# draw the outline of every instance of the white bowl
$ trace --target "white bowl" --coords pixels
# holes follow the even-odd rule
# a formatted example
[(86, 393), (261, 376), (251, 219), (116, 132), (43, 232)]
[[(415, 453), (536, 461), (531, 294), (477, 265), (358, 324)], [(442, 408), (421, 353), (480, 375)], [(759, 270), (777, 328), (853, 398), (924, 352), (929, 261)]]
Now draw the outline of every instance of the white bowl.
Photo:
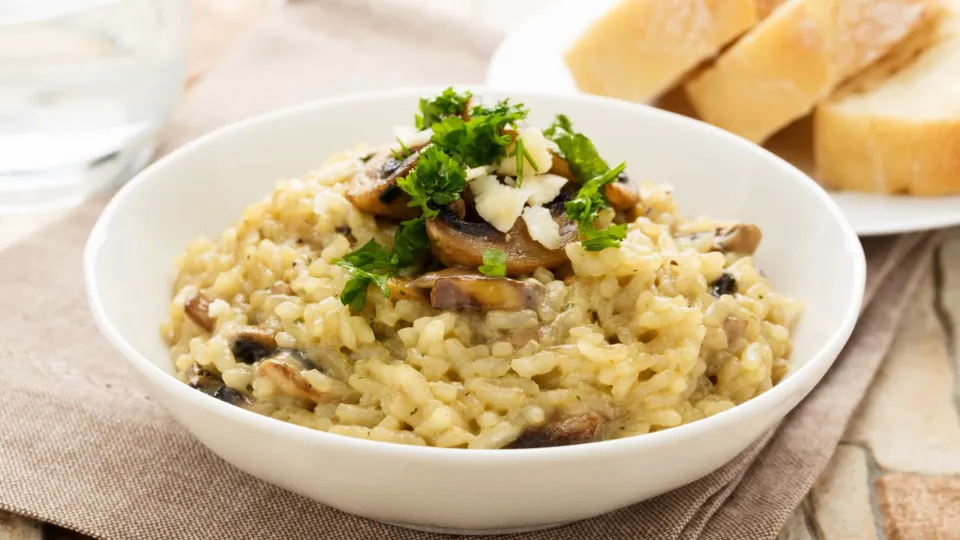
[[(435, 87), (356, 95), (301, 105), (243, 121), (200, 138), (145, 169), (113, 199), (93, 229), (85, 251), (85, 287), (100, 331), (121, 351), (151, 395), (206, 446), (233, 465), (257, 477), (347, 512), (408, 527), (465, 532), (514, 531), (552, 526), (609, 512), (687, 484), (721, 467), (782, 418), (818, 383), (839, 353), (855, 323), (863, 293), (866, 266), (859, 241), (827, 194), (805, 175), (763, 149), (705, 124), (644, 106), (600, 98), (524, 93), (511, 94), (531, 108), (531, 121), (546, 126), (558, 112), (568, 114), (578, 129), (590, 135), (609, 162), (627, 160), (633, 177), (671, 183), (682, 211), (691, 217), (701, 213), (759, 224), (765, 234), (756, 259), (778, 289), (805, 300), (807, 308), (794, 336), (793, 371), (776, 387), (747, 403), (701, 421), (652, 434), (576, 446), (522, 450), (469, 450), (406, 446), (350, 438), (312, 430), (251, 413), (205, 395), (176, 380), (158, 328), (168, 313), (174, 257), (197, 235), (213, 236), (239, 219), (243, 207), (271, 191), (274, 179), (298, 175), (319, 165), (326, 156), (362, 141), (377, 143), (392, 140), (392, 126), (411, 123), (420, 96), (437, 92)], [(474, 87), (474, 92), (503, 98), (503, 93)]]

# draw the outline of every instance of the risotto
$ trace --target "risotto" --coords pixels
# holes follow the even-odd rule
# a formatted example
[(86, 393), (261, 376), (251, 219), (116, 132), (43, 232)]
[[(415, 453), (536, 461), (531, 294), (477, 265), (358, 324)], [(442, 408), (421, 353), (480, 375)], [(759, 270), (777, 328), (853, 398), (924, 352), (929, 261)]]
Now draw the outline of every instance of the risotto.
[(162, 328), (179, 379), (219, 400), (280, 420), (336, 434), (388, 442), (455, 448), (523, 448), (564, 445), (639, 435), (692, 422), (736, 406), (771, 388), (788, 372), (792, 328), (802, 313), (801, 301), (776, 292), (752, 260), (762, 234), (755, 225), (680, 216), (668, 187), (634, 181), (623, 163), (611, 167), (562, 114), (545, 130), (527, 123), (525, 108), (508, 100), (487, 104), (466, 92), (447, 91), (421, 100), (414, 127), (396, 129), (396, 141), (379, 147), (359, 147), (334, 156), (314, 172), (277, 182), (272, 194), (246, 208), (238, 222), (215, 239), (196, 239), (178, 259), (169, 319)]

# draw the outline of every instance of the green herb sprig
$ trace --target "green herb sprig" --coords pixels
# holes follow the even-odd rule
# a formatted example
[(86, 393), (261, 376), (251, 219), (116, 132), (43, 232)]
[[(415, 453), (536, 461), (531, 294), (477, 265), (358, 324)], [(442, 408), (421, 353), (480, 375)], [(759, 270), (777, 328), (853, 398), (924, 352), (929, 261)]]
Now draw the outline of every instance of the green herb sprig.
[(459, 199), (461, 193), (466, 186), (466, 170), (455, 160), (446, 154), (436, 146), (431, 146), (419, 157), (416, 167), (404, 177), (397, 180), (397, 185), (407, 193), (412, 199), (408, 206), (415, 207), (421, 207), (426, 218), (435, 218), (438, 213), (437, 207), (445, 206)]
[(610, 206), (604, 194), (604, 187), (616, 180), (626, 167), (626, 163), (622, 162), (612, 169), (600, 156), (594, 144), (585, 135), (575, 132), (569, 119), (564, 115), (558, 115), (552, 125), (544, 132), (545, 136), (555, 142), (574, 175), (581, 182), (581, 186), (575, 198), (564, 205), (568, 217), (578, 222), (578, 228), (583, 248), (588, 251), (599, 251), (611, 247), (618, 247), (626, 237), (626, 225), (611, 225), (603, 229), (597, 229), (595, 223), (601, 210)]
[(451, 86), (433, 99), (421, 98), (419, 104), (420, 114), (415, 116), (415, 126), (420, 130), (427, 129), (448, 116), (461, 116), (466, 109), (469, 102), (472, 97), (472, 93), (468, 91), (461, 93), (456, 92)]
[(506, 263), (507, 259), (506, 255), (502, 250), (496, 249), (489, 249), (484, 251), (482, 257), (483, 265), (477, 269), (485, 275), (492, 277), (506, 277)]

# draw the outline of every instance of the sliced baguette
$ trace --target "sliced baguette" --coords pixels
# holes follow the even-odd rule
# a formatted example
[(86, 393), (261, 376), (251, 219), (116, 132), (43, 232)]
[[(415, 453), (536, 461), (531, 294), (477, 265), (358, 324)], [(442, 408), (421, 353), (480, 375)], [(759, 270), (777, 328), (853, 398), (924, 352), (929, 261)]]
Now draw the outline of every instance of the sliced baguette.
[(755, 24), (757, 20), (756, 0), (622, 0), (592, 24), (565, 54), (565, 61), (580, 91), (645, 103), (677, 84), (684, 75), (703, 61), (715, 55), (719, 49)]
[(814, 116), (814, 154), (818, 178), (826, 185), (835, 189), (882, 193), (896, 193), (933, 196), (960, 192), (960, 0), (951, 0), (945, 13), (928, 35), (919, 32), (878, 64), (856, 77), (838, 94), (817, 107)]
[(701, 118), (755, 142), (762, 142), (779, 129), (808, 113), (843, 81), (882, 56), (930, 16), (930, 0), (790, 0), (775, 9), (770, 16), (756, 26), (725, 52), (713, 65), (687, 84), (685, 88), (693, 108)]

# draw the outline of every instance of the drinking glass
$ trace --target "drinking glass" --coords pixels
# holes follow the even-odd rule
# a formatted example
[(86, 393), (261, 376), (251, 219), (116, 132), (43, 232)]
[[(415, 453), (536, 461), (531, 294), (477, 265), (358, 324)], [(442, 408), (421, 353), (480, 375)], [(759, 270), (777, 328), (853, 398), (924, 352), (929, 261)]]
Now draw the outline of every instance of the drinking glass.
[(76, 203), (102, 189), (123, 180), (144, 165), (154, 151), (157, 132), (167, 118), (181, 90), (185, 72), (188, 26), (187, 0), (1, 0), (0, 5), (0, 213), (32, 212)]

